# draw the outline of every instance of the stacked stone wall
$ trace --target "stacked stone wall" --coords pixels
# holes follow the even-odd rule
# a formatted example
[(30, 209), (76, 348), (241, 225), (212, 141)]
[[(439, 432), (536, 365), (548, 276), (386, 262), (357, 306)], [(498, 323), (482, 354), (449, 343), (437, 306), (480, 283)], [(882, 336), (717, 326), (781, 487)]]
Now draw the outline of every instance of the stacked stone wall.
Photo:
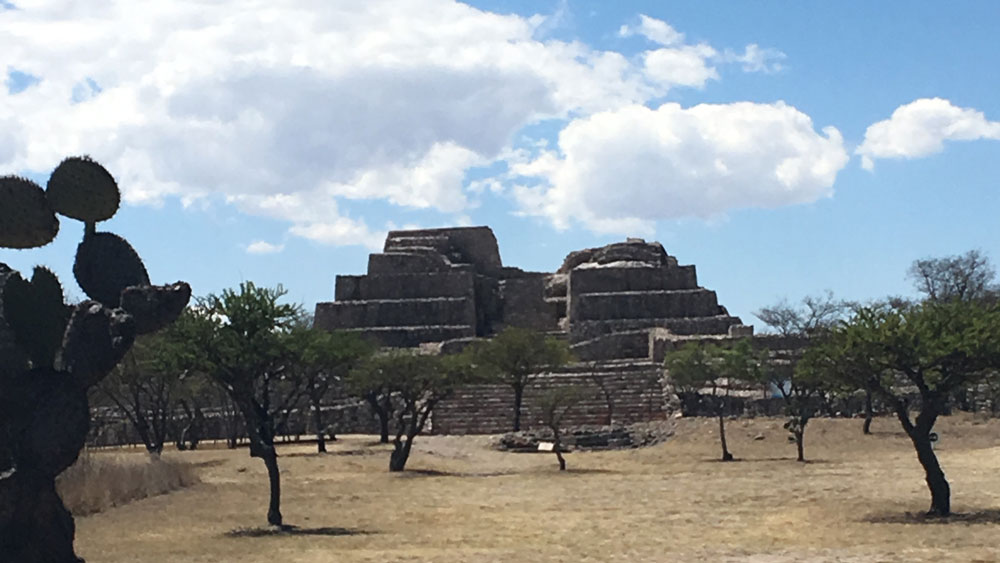
[[(577, 363), (558, 372), (540, 375), (525, 390), (522, 412), (522, 428), (526, 430), (544, 426), (537, 404), (538, 396), (551, 386), (572, 386), (581, 388), (584, 398), (568, 412), (562, 423), (567, 426), (608, 424), (609, 408), (601, 385), (608, 389), (614, 402), (612, 413), (614, 424), (625, 424), (665, 419), (663, 390), (660, 381), (662, 375), (660, 367), (648, 362)], [(504, 385), (479, 385), (465, 387), (457, 391), (452, 397), (437, 406), (432, 417), (432, 432), (436, 434), (490, 434), (506, 432), (512, 430), (514, 397), (511, 387)]]

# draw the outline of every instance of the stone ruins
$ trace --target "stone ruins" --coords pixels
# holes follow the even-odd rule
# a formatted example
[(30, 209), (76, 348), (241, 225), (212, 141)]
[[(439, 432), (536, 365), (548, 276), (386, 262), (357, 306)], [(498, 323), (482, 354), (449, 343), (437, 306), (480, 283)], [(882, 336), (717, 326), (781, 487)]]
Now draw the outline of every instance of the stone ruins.
[[(658, 244), (638, 239), (570, 253), (556, 272), (528, 272), (502, 264), (496, 237), (488, 226), (389, 232), (382, 252), (370, 254), (366, 275), (337, 275), (334, 301), (316, 304), (315, 327), (359, 331), (388, 347), (458, 347), (474, 338), (490, 337), (507, 326), (531, 328), (567, 340), (579, 362), (543, 377), (540, 385), (570, 383), (594, 387), (594, 398), (575, 409), (569, 424), (629, 423), (664, 418), (668, 401), (661, 383), (663, 351), (677, 341), (695, 338), (733, 338), (753, 335), (753, 330), (719, 304), (715, 291), (698, 286), (695, 265), (681, 265)], [(509, 430), (513, 392), (503, 386), (476, 386), (464, 390), (434, 412), (433, 427), (435, 433), (482, 433)], [(525, 395), (526, 419), (531, 423), (531, 392)]]

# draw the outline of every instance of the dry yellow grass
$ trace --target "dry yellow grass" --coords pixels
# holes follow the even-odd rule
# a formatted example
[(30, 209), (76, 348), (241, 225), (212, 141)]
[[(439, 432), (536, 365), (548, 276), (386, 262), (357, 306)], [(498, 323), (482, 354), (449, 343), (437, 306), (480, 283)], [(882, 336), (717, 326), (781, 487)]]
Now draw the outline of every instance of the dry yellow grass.
[(58, 477), (57, 489), (67, 508), (75, 515), (87, 515), (125, 504), (136, 500), (167, 493), (177, 489), (195, 484), (198, 480), (195, 469), (188, 463), (168, 457), (153, 459), (144, 454), (91, 453), (85, 450), (74, 464)]
[(388, 474), (388, 451), (365, 437), (347, 437), (332, 445), (330, 455), (316, 455), (308, 445), (281, 447), (285, 522), (299, 526), (302, 533), (259, 537), (231, 537), (232, 530), (263, 525), (267, 490), (263, 464), (248, 457), (245, 450), (188, 452), (183, 455), (199, 465), (201, 484), (78, 520), (78, 552), (93, 562), (158, 561), (320, 562), (459, 561), (745, 561), (768, 562), (821, 561), (998, 561), (1000, 552), (1000, 422), (957, 417), (940, 421), (940, 456), (953, 488), (953, 509), (972, 515), (964, 521), (945, 524), (916, 522), (903, 516), (924, 511), (930, 502), (914, 452), (893, 419), (876, 420), (874, 436), (862, 437), (858, 420), (819, 420), (811, 422), (806, 438), (808, 465), (794, 462), (794, 449), (776, 418), (731, 422), (731, 449), (742, 462), (714, 462), (719, 450), (712, 420), (680, 419), (677, 438), (658, 446), (639, 450), (569, 454), (569, 472), (559, 473), (554, 455), (494, 453), (484, 437), (419, 437), (407, 473)]

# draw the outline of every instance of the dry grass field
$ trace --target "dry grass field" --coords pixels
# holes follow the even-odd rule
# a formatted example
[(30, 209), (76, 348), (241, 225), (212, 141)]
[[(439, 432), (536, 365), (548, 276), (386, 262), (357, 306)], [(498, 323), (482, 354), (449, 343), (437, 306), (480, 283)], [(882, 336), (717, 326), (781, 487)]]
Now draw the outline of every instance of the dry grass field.
[(316, 455), (311, 444), (281, 447), (285, 520), (299, 529), (277, 535), (252, 533), (265, 522), (267, 486), (263, 464), (241, 451), (213, 450), (166, 454), (195, 463), (202, 483), (182, 490), (77, 519), (77, 550), (91, 563), (149, 561), (327, 562), (632, 561), (743, 561), (766, 562), (827, 561), (1000, 561), (1000, 423), (964, 416), (941, 419), (937, 428), (942, 438), (938, 451), (953, 490), (953, 509), (962, 515), (946, 523), (918, 518), (930, 501), (915, 454), (894, 419), (877, 419), (872, 436), (862, 436), (858, 420), (815, 420), (806, 433), (806, 455), (814, 462), (798, 464), (779, 419), (762, 419), (730, 422), (730, 447), (741, 462), (717, 463), (717, 438), (712, 420), (677, 420), (677, 437), (659, 446), (635, 450), (568, 454), (569, 471), (560, 473), (551, 454), (514, 454), (491, 451), (486, 437), (419, 437), (405, 474), (387, 473), (388, 451), (365, 436), (348, 436), (332, 445), (330, 454)]

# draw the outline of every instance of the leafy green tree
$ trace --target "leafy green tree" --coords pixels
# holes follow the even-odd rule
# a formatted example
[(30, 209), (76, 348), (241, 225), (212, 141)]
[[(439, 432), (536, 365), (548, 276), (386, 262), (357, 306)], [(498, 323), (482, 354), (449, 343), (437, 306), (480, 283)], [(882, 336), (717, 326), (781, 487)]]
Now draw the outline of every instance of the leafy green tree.
[[(946, 411), (947, 399), (955, 389), (975, 383), (995, 374), (1000, 365), (1000, 307), (977, 302), (954, 300), (946, 302), (928, 301), (920, 304), (892, 306), (882, 305), (859, 307), (851, 320), (834, 328), (829, 337), (808, 350), (803, 360), (814, 370), (821, 371), (852, 385), (872, 384), (876, 394), (892, 407), (916, 451), (918, 459), (924, 469), (931, 496), (929, 515), (946, 516), (950, 514), (950, 488), (933, 448), (930, 436), (937, 418)], [(914, 389), (920, 396), (919, 406), (911, 405), (908, 395)], [(911, 408), (916, 408), (916, 417), (911, 417)]]
[(797, 450), (797, 461), (805, 463), (804, 450), (804, 435), (807, 424), (818, 413), (823, 400), (833, 387), (825, 370), (815, 369), (811, 364), (799, 362), (794, 356), (784, 358), (766, 348), (758, 354), (758, 365), (754, 372), (758, 381), (776, 390), (784, 402), (787, 419), (784, 427), (793, 436)]
[(374, 347), (357, 333), (342, 331), (329, 332), (312, 328), (306, 323), (293, 328), (289, 334), (294, 359), (290, 367), (295, 377), (301, 379), (305, 394), (309, 402), (317, 437), (318, 452), (326, 452), (325, 435), (326, 426), (323, 421), (322, 406), (332, 387), (342, 381), (356, 365), (374, 352)]
[[(668, 353), (665, 359), (665, 366), (676, 391), (683, 401), (683, 395), (697, 395), (706, 401), (707, 405), (718, 419), (720, 440), (722, 451), (721, 461), (731, 461), (735, 459), (728, 449), (725, 432), (725, 416), (731, 407), (731, 392), (745, 386), (747, 382), (756, 379), (756, 360), (749, 340), (741, 340), (729, 346), (701, 341), (688, 342)], [(707, 388), (708, 394), (702, 393)]]
[(521, 417), (524, 391), (531, 380), (546, 370), (562, 366), (571, 361), (571, 354), (565, 342), (536, 331), (517, 327), (507, 327), (492, 339), (473, 343), (468, 350), (475, 363), (489, 376), (512, 387), (514, 395), (513, 431), (521, 430)]
[(302, 381), (290, 376), (295, 353), (288, 335), (302, 313), (299, 306), (280, 302), (286, 292), (280, 285), (276, 288), (261, 288), (250, 282), (243, 282), (238, 290), (226, 289), (219, 295), (211, 294), (201, 300), (184, 315), (175, 328), (180, 345), (176, 347), (181, 364), (191, 370), (200, 371), (224, 388), (244, 419), (250, 443), (250, 456), (262, 459), (268, 472), (270, 497), (267, 519), (271, 525), (282, 525), (280, 506), (280, 478), (275, 441), (276, 430), (302, 392)]
[(553, 432), (553, 450), (558, 460), (560, 472), (566, 470), (566, 464), (563, 454), (563, 447), (561, 437), (561, 424), (564, 417), (583, 399), (583, 391), (579, 387), (571, 386), (555, 386), (541, 392), (537, 399), (537, 403), (543, 423)]
[(414, 438), (422, 432), (434, 408), (443, 400), (450, 396), (457, 387), (475, 381), (475, 374), (465, 355), (443, 356), (415, 354), (407, 351), (388, 351), (372, 357), (351, 372), (347, 380), (348, 389), (357, 395), (375, 389), (381, 389), (391, 405), (395, 426), (395, 436), (388, 470), (395, 472), (403, 470), (410, 454)]

